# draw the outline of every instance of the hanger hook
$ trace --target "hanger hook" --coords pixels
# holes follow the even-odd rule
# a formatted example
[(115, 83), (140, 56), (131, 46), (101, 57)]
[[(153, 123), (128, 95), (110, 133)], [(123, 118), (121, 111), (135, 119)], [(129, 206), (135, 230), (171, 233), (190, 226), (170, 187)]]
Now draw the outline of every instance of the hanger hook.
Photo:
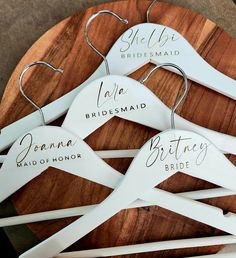
[(178, 66), (174, 64), (170, 63), (165, 63), (155, 66), (141, 81), (140, 79), (140, 83), (144, 84), (153, 73), (154, 72), (158, 69), (164, 67), (172, 67), (178, 70), (182, 75), (184, 79), (184, 91), (183, 93), (176, 102), (174, 106), (172, 107), (171, 112), (171, 129), (175, 129), (175, 125), (174, 114), (176, 110), (181, 103), (184, 99), (186, 97), (188, 90), (188, 81), (187, 76), (183, 70)]
[(62, 74), (63, 72), (63, 70), (59, 68), (56, 68), (50, 64), (46, 62), (42, 61), (37, 61), (35, 62), (30, 64), (25, 67), (21, 73), (19, 77), (18, 82), (19, 89), (23, 97), (31, 103), (40, 113), (42, 120), (42, 124), (45, 125), (46, 125), (46, 123), (44, 115), (42, 110), (32, 99), (27, 96), (23, 90), (22, 84), (23, 78), (25, 74), (28, 70), (30, 68), (36, 65), (45, 65), (53, 70), (53, 71), (58, 72)]
[(158, 0), (153, 0), (149, 7), (148, 7), (146, 15), (147, 23), (150, 23), (150, 19), (149, 16), (150, 18), (150, 13), (154, 5), (158, 3)]
[(110, 75), (110, 71), (107, 59), (92, 43), (88, 35), (88, 29), (92, 21), (98, 16), (102, 14), (108, 14), (112, 15), (120, 21), (124, 23), (124, 24), (128, 24), (128, 20), (123, 18), (117, 14), (111, 11), (107, 10), (102, 10), (92, 15), (88, 20), (85, 27), (84, 31), (84, 35), (88, 45), (101, 57), (102, 57), (105, 63), (106, 71), (107, 75)]

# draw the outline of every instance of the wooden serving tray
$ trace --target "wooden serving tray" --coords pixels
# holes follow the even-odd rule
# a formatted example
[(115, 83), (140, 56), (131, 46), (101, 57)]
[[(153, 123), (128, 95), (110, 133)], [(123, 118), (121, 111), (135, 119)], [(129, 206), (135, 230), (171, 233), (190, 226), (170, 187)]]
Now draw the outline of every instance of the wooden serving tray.
[[(87, 45), (83, 36), (83, 30), (87, 20), (94, 13), (103, 9), (112, 10), (129, 20), (129, 27), (146, 21), (146, 11), (151, 1), (133, 0), (103, 4), (76, 14), (64, 20), (46, 33), (30, 48), (16, 68), (8, 82), (2, 102), (0, 122), (3, 127), (31, 113), (33, 109), (19, 93), (17, 82), (20, 73), (26, 64), (39, 60), (43, 60), (64, 69), (63, 76), (54, 73), (49, 69), (41, 66), (32, 69), (27, 73), (24, 86), (28, 95), (32, 97), (41, 107), (65, 94), (81, 83), (92, 74), (102, 61)], [(122, 211), (118, 214), (75, 244), (71, 249), (75, 250), (124, 245), (163, 240), (222, 235), (220, 231), (157, 207), (149, 207)], [(172, 27), (184, 36), (207, 62), (232, 78), (236, 78), (236, 41), (215, 24), (206, 18), (189, 10), (173, 5), (165, 3), (159, 3), (152, 11), (151, 18), (152, 22)], [(14, 194), (11, 199), (18, 214), (25, 214), (42, 211), (100, 203), (111, 191), (105, 187), (54, 169), (48, 169), (47, 171)], [(196, 83), (190, 82), (190, 88), (187, 98), (178, 110), (178, 114), (195, 123), (221, 132), (236, 136), (236, 102)], [(157, 131), (129, 122), (114, 118), (109, 122), (85, 140), (94, 150), (111, 149), (139, 148)], [(118, 37), (126, 30), (127, 26), (108, 15), (103, 15), (93, 23), (89, 32), (94, 43), (103, 53), (107, 53)], [(168, 106), (172, 106), (182, 86), (182, 78), (168, 71), (158, 71), (148, 82), (147, 86)], [(173, 192), (178, 192), (215, 187), (210, 184), (184, 175), (179, 174), (161, 184), (160, 188)], [(43, 240), (72, 222), (74, 218), (32, 224), (28, 226), (35, 236)], [(214, 247), (176, 250), (136, 255), (133, 257), (183, 257), (193, 255), (216, 253), (222, 246)], [(236, 212), (236, 199), (231, 197), (206, 200), (206, 202), (222, 208), (227, 211)], [(131, 159), (107, 160), (107, 162), (119, 171), (125, 172), (130, 164)], [(132, 78), (139, 79), (150, 69), (151, 65), (147, 65), (133, 74)], [(230, 156), (231, 162), (236, 162), (236, 157)], [(62, 120), (53, 123), (59, 125)]]

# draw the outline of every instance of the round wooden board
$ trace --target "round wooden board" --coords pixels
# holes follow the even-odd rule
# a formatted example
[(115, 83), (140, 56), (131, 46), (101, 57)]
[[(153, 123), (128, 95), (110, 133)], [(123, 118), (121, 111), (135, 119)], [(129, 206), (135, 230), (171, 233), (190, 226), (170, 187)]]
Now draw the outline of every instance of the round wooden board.
[[(28, 51), (16, 68), (10, 79), (6, 88), (1, 107), (1, 125), (5, 126), (25, 116), (33, 111), (31, 105), (20, 95), (17, 84), (18, 77), (24, 66), (31, 62), (38, 60), (43, 60), (64, 69), (63, 76), (56, 74), (44, 67), (36, 67), (27, 73), (24, 86), (28, 95), (32, 97), (40, 106), (47, 104), (68, 92), (91, 75), (99, 65), (101, 60), (87, 45), (83, 36), (83, 29), (89, 17), (98, 10), (107, 9), (114, 11), (129, 20), (129, 27), (146, 21), (146, 11), (150, 1), (133, 0), (103, 4), (76, 14), (66, 19), (44, 34)], [(220, 231), (157, 207), (149, 207), (122, 211), (111, 219), (82, 239), (71, 248), (75, 250), (132, 244), (162, 240), (221, 235)], [(232, 78), (236, 78), (236, 41), (213, 23), (204, 17), (189, 10), (166, 3), (160, 3), (153, 9), (150, 21), (172, 27), (185, 37), (207, 62)], [(107, 188), (76, 177), (54, 169), (49, 169), (13, 195), (12, 200), (18, 213), (23, 214), (69, 207), (73, 207), (101, 202), (111, 192)], [(181, 116), (202, 126), (236, 136), (235, 101), (190, 81), (190, 89), (186, 99), (178, 112)], [(157, 132), (146, 127), (114, 118), (85, 140), (94, 150), (109, 149), (139, 148), (153, 135)], [(118, 37), (126, 30), (127, 26), (108, 15), (103, 15), (93, 23), (89, 32), (94, 43), (103, 53), (107, 53)], [(172, 106), (182, 86), (182, 81), (180, 77), (170, 72), (164, 71), (158, 71), (148, 82), (148, 86), (167, 106)], [(178, 192), (213, 187), (209, 183), (179, 174), (160, 185), (161, 188), (173, 192)], [(70, 223), (76, 218), (31, 224), (27, 226), (39, 239), (45, 239)], [(216, 247), (176, 250), (136, 255), (135, 257), (182, 257), (194, 255), (214, 253), (223, 247)], [(231, 197), (211, 199), (206, 202), (224, 209), (236, 212), (236, 199)], [(132, 160), (126, 159), (106, 161), (119, 171), (125, 172)], [(140, 79), (150, 68), (149, 64), (133, 74), (131, 78)], [(230, 156), (231, 162), (236, 162), (236, 157)], [(53, 124), (60, 125), (61, 120)]]

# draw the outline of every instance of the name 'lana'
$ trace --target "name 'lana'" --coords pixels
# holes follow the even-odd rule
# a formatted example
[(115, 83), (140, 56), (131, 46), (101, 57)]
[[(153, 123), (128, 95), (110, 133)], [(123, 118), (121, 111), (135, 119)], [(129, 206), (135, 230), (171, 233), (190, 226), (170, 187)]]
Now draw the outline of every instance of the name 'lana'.
[(47, 143), (38, 144), (34, 143), (33, 135), (31, 133), (27, 133), (22, 139), (21, 138), (20, 145), (25, 146), (21, 152), (19, 154), (16, 159), (17, 163), (21, 163), (22, 162), (29, 156), (30, 152), (41, 152), (54, 149), (59, 149), (72, 147), (76, 144), (77, 140), (76, 138), (74, 141), (70, 139), (68, 140), (61, 140), (57, 142)]

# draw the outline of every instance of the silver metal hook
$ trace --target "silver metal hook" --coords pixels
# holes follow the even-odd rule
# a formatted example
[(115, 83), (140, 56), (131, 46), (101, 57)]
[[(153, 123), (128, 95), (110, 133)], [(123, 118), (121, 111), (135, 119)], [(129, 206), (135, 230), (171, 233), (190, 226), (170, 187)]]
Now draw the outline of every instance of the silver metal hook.
[(37, 61), (35, 62), (30, 64), (26, 66), (22, 72), (21, 73), (19, 77), (18, 82), (19, 89), (23, 97), (29, 101), (40, 113), (42, 120), (43, 125), (46, 125), (46, 123), (44, 115), (42, 109), (30, 98), (24, 93), (22, 85), (23, 78), (25, 74), (28, 70), (30, 68), (36, 65), (45, 65), (53, 70), (53, 71), (58, 72), (62, 74), (63, 72), (63, 70), (59, 68), (56, 68), (48, 63), (43, 61)]
[(158, 69), (164, 67), (172, 67), (178, 70), (182, 75), (184, 79), (184, 91), (180, 98), (176, 101), (175, 105), (172, 107), (171, 112), (171, 129), (175, 129), (175, 127), (174, 114), (176, 110), (186, 96), (188, 91), (188, 81), (187, 76), (183, 70), (178, 66), (174, 64), (170, 63), (164, 63), (156, 66), (141, 80), (140, 79), (140, 83), (144, 84), (147, 80), (153, 73), (154, 72)]
[(88, 20), (84, 30), (84, 35), (86, 40), (88, 44), (98, 55), (102, 57), (105, 63), (106, 71), (107, 75), (110, 75), (110, 71), (107, 59), (98, 49), (94, 46), (89, 38), (88, 33), (88, 29), (92, 21), (98, 16), (102, 14), (108, 14), (112, 15), (120, 21), (126, 24), (128, 24), (128, 20), (123, 18), (117, 14), (111, 11), (107, 10), (102, 10), (92, 15)]
[(146, 15), (147, 23), (151, 23), (150, 22), (149, 16), (150, 18), (150, 13), (154, 5), (157, 4), (158, 0), (156, 0), (152, 1), (152, 2), (148, 8), (147, 11)]

